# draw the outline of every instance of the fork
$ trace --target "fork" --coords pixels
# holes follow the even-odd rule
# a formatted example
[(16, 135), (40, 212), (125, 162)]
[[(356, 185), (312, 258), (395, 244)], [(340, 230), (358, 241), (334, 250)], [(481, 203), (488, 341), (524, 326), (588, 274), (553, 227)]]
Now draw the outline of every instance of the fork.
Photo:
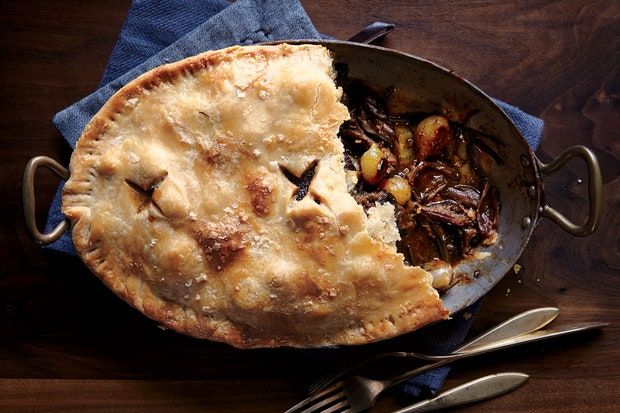
[(358, 370), (362, 367), (388, 358), (410, 358), (428, 361), (437, 361), (452, 357), (458, 353), (468, 352), (480, 347), (497, 341), (514, 337), (529, 333), (540, 329), (544, 327), (556, 318), (559, 313), (559, 309), (554, 307), (542, 307), (526, 311), (516, 315), (492, 328), (459, 347), (450, 354), (437, 356), (411, 352), (395, 352), (383, 353), (363, 360), (357, 363), (344, 368), (340, 366), (330, 371), (316, 380), (309, 388), (308, 394), (315, 393), (348, 374)]
[(436, 368), (455, 360), (459, 358), (464, 358), (470, 356), (470, 354), (463, 354), (456, 357), (437, 361), (407, 372), (403, 374), (390, 379), (382, 380), (377, 380), (357, 375), (349, 377), (311, 396), (289, 409), (284, 413), (353, 413), (365, 410), (373, 406), (378, 396), (385, 390), (393, 386), (417, 375), (427, 370)]
[(561, 327), (557, 329), (552, 329), (532, 332), (521, 336), (503, 339), (495, 343), (491, 343), (468, 352), (458, 353), (453, 353), (453, 355), (386, 380), (377, 380), (357, 375), (349, 377), (307, 398), (289, 409), (284, 413), (357, 413), (372, 407), (380, 394), (384, 391), (408, 379), (416, 376), (425, 371), (436, 368), (454, 361), (482, 354), (523, 344), (602, 327), (609, 323), (580, 323), (574, 325)]

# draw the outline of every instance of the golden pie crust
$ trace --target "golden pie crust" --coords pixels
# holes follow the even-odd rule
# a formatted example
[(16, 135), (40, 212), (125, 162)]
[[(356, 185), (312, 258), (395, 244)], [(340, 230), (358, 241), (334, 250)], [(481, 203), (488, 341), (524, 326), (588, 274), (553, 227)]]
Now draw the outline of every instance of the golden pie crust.
[[(80, 257), (109, 288), (144, 314), (177, 331), (197, 337), (222, 341), (241, 348), (286, 346), (303, 347), (361, 344), (392, 337), (448, 316), (431, 282), (430, 274), (418, 267), (407, 267), (393, 245), (369, 234), (367, 215), (347, 192), (342, 145), (337, 136), (340, 124), (350, 117), (335, 82), (330, 52), (319, 45), (285, 45), (236, 47), (202, 54), (149, 71), (119, 90), (88, 124), (71, 158), (71, 176), (63, 192), (63, 211), (73, 223), (73, 241)], [(306, 195), (301, 198), (296, 185), (283, 172), (299, 177), (310, 167), (315, 170)]]

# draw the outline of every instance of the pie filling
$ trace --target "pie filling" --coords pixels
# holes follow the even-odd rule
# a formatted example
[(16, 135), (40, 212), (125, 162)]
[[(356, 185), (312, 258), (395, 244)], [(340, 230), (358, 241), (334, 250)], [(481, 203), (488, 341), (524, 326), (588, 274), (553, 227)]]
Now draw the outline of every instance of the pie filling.
[(474, 111), (459, 121), (450, 119), (448, 114), (432, 113), (391, 113), (394, 88), (380, 89), (363, 82), (340, 76), (339, 82), (343, 89), (343, 101), (349, 109), (351, 118), (342, 124), (338, 135), (345, 149), (345, 165), (350, 193), (359, 204), (363, 206), (371, 221), (377, 207), (389, 203), (395, 206), (395, 219), (399, 234), (397, 244), (398, 251), (404, 254), (407, 264), (421, 266), (433, 274), (433, 287), (442, 291), (457, 281), (451, 267), (469, 256), (475, 247), (493, 244), (497, 238), (499, 212), (501, 204), (497, 188), (484, 171), (491, 162), (501, 165), (502, 161), (494, 147), (502, 144), (494, 137), (466, 126)]

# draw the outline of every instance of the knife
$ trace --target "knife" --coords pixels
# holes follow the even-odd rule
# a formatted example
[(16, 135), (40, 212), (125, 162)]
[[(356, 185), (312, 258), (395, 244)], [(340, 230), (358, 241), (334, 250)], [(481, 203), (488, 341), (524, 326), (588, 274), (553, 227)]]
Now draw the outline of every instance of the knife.
[(425, 412), (448, 408), (476, 402), (485, 400), (505, 394), (521, 386), (529, 377), (527, 374), (515, 372), (504, 372), (490, 375), (477, 379), (456, 387), (440, 394), (434, 398), (422, 401), (396, 411), (393, 413), (412, 413)]
[(582, 322), (568, 325), (564, 325), (533, 331), (529, 333), (514, 337), (508, 337), (502, 340), (486, 343), (467, 349), (467, 351), (455, 352), (460, 355), (465, 355), (469, 353), (482, 354), (499, 349), (512, 347), (524, 343), (528, 343), (560, 337), (566, 335), (602, 328), (610, 324), (607, 322)]

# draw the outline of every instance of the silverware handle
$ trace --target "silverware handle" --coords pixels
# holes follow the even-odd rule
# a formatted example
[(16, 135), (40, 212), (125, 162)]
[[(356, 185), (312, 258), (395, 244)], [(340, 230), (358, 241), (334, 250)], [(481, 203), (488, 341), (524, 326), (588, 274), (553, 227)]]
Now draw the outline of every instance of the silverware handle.
[(582, 145), (577, 145), (567, 149), (551, 162), (546, 165), (537, 159), (539, 169), (541, 173), (542, 177), (550, 175), (563, 167), (567, 162), (576, 157), (583, 159), (586, 163), (588, 171), (589, 213), (586, 222), (580, 225), (574, 223), (558, 211), (545, 203), (542, 207), (542, 216), (553, 221), (561, 228), (573, 235), (582, 237), (594, 233), (598, 227), (602, 216), (603, 198), (603, 187), (601, 169), (597, 158), (592, 150)]
[(477, 337), (469, 341), (456, 349), (453, 353), (459, 353), (474, 350), (478, 347), (485, 346), (494, 342), (529, 333), (543, 328), (556, 318), (560, 310), (554, 307), (542, 307), (523, 312), (501, 323)]
[(489, 375), (469, 382), (442, 393), (431, 399), (417, 403), (393, 413), (415, 413), (426, 412), (449, 408), (477, 402), (485, 400), (505, 394), (519, 387), (530, 377), (527, 374), (512, 372)]
[(36, 220), (36, 208), (34, 182), (38, 168), (44, 167), (52, 171), (63, 180), (69, 179), (69, 171), (53, 159), (46, 156), (38, 156), (31, 159), (25, 167), (23, 178), (23, 209), (26, 226), (31, 235), (36, 242), (43, 245), (47, 245), (57, 240), (63, 233), (69, 229), (70, 224), (68, 219), (63, 220), (58, 226), (48, 233), (41, 233), (37, 227)]

